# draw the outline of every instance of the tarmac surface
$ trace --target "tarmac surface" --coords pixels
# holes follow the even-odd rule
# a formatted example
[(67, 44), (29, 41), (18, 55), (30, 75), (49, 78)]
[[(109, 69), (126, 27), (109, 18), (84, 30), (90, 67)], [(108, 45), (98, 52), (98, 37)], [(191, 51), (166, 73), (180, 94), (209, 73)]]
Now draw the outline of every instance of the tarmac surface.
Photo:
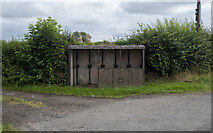
[(197, 94), (195, 95), (176, 95), (156, 97), (151, 98), (133, 99), (126, 99), (112, 103), (112, 104), (103, 105), (80, 112), (72, 113), (66, 117), (45, 122), (34, 123), (30, 126), (36, 130), (70, 131), (73, 130), (88, 131), (211, 131), (211, 98), (209, 94)]

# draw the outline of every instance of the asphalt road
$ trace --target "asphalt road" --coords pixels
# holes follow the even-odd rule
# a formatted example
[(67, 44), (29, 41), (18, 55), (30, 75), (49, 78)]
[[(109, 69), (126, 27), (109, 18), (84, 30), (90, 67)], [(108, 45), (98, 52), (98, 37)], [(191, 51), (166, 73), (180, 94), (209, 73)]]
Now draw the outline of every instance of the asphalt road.
[(211, 93), (203, 93), (201, 94), (195, 94), (173, 95), (147, 96), (149, 97), (140, 96), (135, 98), (127, 98), (110, 103), (106, 104), (101, 104), (93, 108), (81, 111), (68, 114), (66, 117), (55, 119), (49, 121), (43, 122), (32, 123), (29, 125), (32, 130), (51, 131), (116, 131), (211, 131)]

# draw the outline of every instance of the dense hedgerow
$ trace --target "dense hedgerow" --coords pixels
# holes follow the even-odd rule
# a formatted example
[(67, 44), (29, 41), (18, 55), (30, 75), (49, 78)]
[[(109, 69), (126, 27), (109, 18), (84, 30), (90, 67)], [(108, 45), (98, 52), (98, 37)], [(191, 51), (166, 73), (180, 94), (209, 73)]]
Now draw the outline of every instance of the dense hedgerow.
[(164, 22), (160, 22), (158, 19), (156, 26), (155, 24), (149, 25), (139, 24), (139, 29), (134, 31), (131, 35), (127, 36), (127, 40), (119, 40), (114, 44), (121, 45), (145, 45), (146, 49), (146, 70), (154, 73), (160, 76), (170, 76), (176, 73), (193, 69), (197, 70), (200, 73), (210, 70), (211, 52), (210, 34), (210, 30), (204, 27), (200, 27), (200, 28), (197, 32), (195, 22), (190, 22), (186, 20), (182, 21), (175, 19), (167, 20), (169, 19), (164, 19)]
[(30, 70), (30, 68), (29, 70), (31, 64), (28, 62), (31, 58), (30, 52), (29, 50), (29, 46), (27, 41), (23, 41), (13, 40), (8, 42), (6, 41), (1, 41), (2, 51), (2, 70), (3, 84), (10, 83), (14, 84), (16, 83), (25, 84), (23, 83), (33, 82), (34, 80), (34, 78), (29, 74)]
[[(25, 40), (20, 41), (16, 40), (8, 41), (0, 41), (2, 48), (2, 73), (3, 85), (10, 84), (29, 84), (36, 83), (61, 84), (65, 85), (68, 84), (68, 77), (67, 54), (66, 49), (68, 45), (112, 45), (112, 43), (106, 41), (93, 43), (89, 42), (83, 43), (78, 43), (78, 40), (67, 30), (63, 31), (61, 26), (53, 19), (49, 17), (46, 19), (39, 19), (36, 24), (29, 26), (29, 32), (25, 36)], [(212, 46), (209, 40), (211, 40), (210, 34), (210, 30), (202, 26), (197, 32), (194, 22), (182, 21), (175, 19), (167, 20), (166, 18), (163, 23), (158, 20), (157, 24), (147, 25), (139, 24), (139, 29), (134, 31), (131, 35), (128, 36), (126, 40), (119, 40), (113, 43), (119, 45), (146, 45), (146, 72), (152, 72), (159, 76), (171, 76), (179, 72), (186, 71), (190, 71), (194, 69), (201, 73), (210, 70), (211, 58), (212, 54), (211, 50)]]
[(21, 41), (15, 41), (17, 40), (7, 42), (5, 41), (1, 41), (2, 45), (2, 54), (3, 70), (2, 68), (3, 83), (21, 84), (32, 83), (37, 83), (60, 84), (67, 84), (68, 80), (67, 54), (66, 47), (70, 44), (76, 43), (75, 42), (71, 34), (68, 30), (63, 31), (60, 24), (58, 24), (55, 20), (50, 17), (46, 19), (38, 19), (37, 23), (33, 25), (31, 23), (29, 27), (29, 32), (25, 35), (25, 39)]

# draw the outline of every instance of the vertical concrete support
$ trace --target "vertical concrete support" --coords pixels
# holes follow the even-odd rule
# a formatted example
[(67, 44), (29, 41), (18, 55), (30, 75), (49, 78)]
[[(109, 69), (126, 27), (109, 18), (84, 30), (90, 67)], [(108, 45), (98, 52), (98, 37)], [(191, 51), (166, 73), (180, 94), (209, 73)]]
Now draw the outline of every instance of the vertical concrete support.
[(145, 82), (145, 49), (143, 49), (143, 77), (142, 75), (143, 79), (143, 85)]
[(70, 82), (70, 86), (74, 86), (74, 76), (73, 65), (74, 67), (73, 62), (73, 50), (69, 50), (69, 76)]
[(143, 48), (143, 60), (142, 58), (143, 62), (143, 69), (145, 69), (145, 50)]

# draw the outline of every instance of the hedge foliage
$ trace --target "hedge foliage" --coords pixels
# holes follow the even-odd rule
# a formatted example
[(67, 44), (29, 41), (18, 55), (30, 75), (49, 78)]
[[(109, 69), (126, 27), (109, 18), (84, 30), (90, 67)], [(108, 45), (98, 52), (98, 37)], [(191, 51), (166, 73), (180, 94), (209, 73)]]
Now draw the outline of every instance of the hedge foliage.
[(38, 81), (42, 81), (47, 82), (50, 84), (62, 82), (66, 83), (66, 76), (67, 78), (66, 69), (66, 62), (64, 56), (66, 48), (66, 42), (63, 38), (62, 30), (62, 26), (59, 24), (53, 19), (49, 18), (45, 19), (38, 19), (37, 23), (34, 25), (30, 24), (28, 34), (25, 35), (26, 39), (28, 42), (31, 58), (28, 62), (32, 65), (29, 66), (30, 71), (30, 75), (32, 75), (36, 76), (36, 80)]
[[(2, 70), (3, 84), (30, 84), (34, 83), (63, 84), (63, 85), (68, 84), (67, 50), (66, 49), (68, 45), (113, 45), (107, 41), (97, 42), (78, 43), (78, 41), (69, 30), (62, 30), (62, 27), (54, 19), (50, 18), (44, 19), (38, 19), (37, 23), (29, 26), (29, 31), (25, 36), (24, 40), (1, 41), (2, 51)], [(211, 49), (211, 43), (207, 40), (211, 40), (209, 28), (201, 27), (197, 32), (195, 23), (187, 21), (188, 20), (182, 21), (175, 19), (168, 20), (166, 18), (163, 23), (158, 20), (156, 25), (153, 24), (149, 25), (139, 24), (139, 30), (134, 30), (131, 35), (127, 36), (127, 39), (122, 39), (113, 43), (116, 45), (146, 45), (146, 71), (150, 71), (159, 76), (170, 76), (183, 71), (189, 71), (193, 68), (202, 73), (209, 70), (211, 63), (211, 58), (212, 54)]]
[(196, 70), (200, 73), (210, 70), (211, 56), (212, 56), (211, 49), (211, 42), (209, 41), (211, 37), (209, 28), (201, 27), (197, 32), (195, 22), (190, 22), (187, 20), (181, 21), (173, 18), (172, 20), (164, 19), (164, 22), (160, 22), (158, 19), (156, 24), (147, 25), (139, 23), (139, 29), (133, 31), (131, 35), (127, 36), (127, 40), (121, 39), (114, 43), (118, 45), (145, 45), (146, 49), (145, 60), (146, 58), (146, 71), (150, 71), (159, 76), (170, 76), (175, 74), (179, 72), (188, 71), (192, 69)]
[(1, 40), (2, 52), (2, 69), (3, 85), (9, 83), (14, 84), (19, 83), (17, 84), (22, 84), (30, 82), (34, 82), (34, 77), (33, 77), (29, 75), (30, 69), (29, 71), (30, 66), (30, 63), (28, 63), (31, 57), (29, 49), (29, 46), (26, 41), (22, 41), (14, 40), (7, 42), (3, 40), (2, 42)]
[(29, 28), (29, 32), (25, 35), (25, 39), (21, 41), (14, 40), (9, 42), (1, 41), (2, 45), (3, 69), (3, 83), (21, 84), (32, 83), (37, 83), (60, 84), (67, 84), (68, 79), (67, 54), (66, 48), (68, 44), (72, 44), (76, 41), (73, 38), (71, 33), (67, 30), (63, 31), (60, 24), (58, 24), (55, 20), (50, 17), (46, 19), (38, 19), (35, 25), (30, 24)]

